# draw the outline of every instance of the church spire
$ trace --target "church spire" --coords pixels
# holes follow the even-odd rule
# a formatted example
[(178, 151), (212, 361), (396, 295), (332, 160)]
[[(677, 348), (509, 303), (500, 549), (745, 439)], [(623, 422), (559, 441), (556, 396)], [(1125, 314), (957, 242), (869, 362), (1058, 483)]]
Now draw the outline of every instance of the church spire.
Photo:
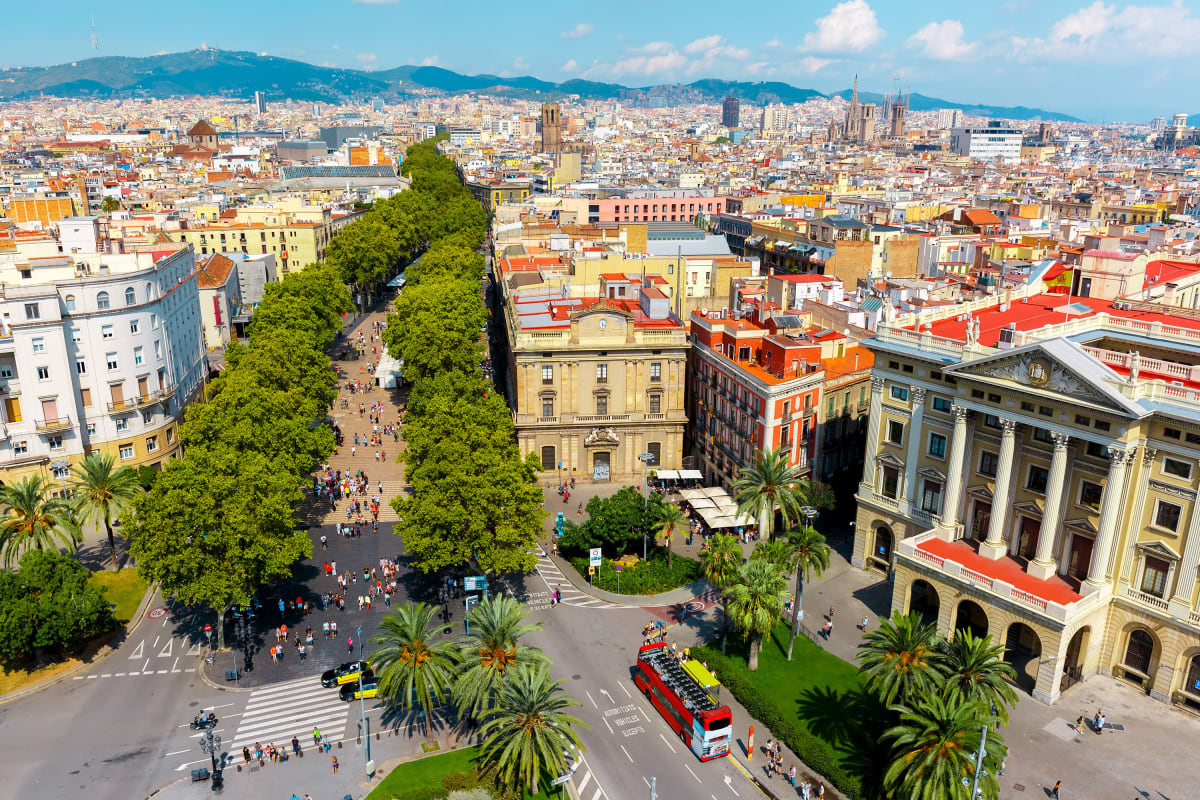
[(858, 102), (857, 91), (858, 93), (857, 78), (857, 74), (855, 74), (852, 96), (851, 102), (855, 104)]

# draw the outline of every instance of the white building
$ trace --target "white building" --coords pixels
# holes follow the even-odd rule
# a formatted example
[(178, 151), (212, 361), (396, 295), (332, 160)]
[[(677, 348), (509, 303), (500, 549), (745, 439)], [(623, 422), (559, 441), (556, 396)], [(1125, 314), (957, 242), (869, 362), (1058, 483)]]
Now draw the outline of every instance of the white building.
[(177, 431), (184, 407), (202, 388), (206, 370), (192, 248), (124, 254), (65, 252), (54, 238), (21, 243), (15, 251), (0, 253), (0, 391), (4, 396), (0, 431), (0, 478), (6, 482), (37, 472), (65, 481), (70, 465), (94, 450), (113, 454), (123, 466), (156, 465), (179, 450)]
[(952, 130), (949, 149), (956, 154), (980, 160), (990, 160), (998, 158), (1020, 159), (1022, 133), (1018, 129), (1004, 126), (1000, 121), (990, 121), (986, 127), (957, 127)]

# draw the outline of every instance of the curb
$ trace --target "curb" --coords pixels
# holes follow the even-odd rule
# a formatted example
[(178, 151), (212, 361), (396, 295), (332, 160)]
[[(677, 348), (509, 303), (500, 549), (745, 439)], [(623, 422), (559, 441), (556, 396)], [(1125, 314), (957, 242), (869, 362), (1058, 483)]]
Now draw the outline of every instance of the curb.
[(245, 688), (237, 687), (231, 687), (218, 684), (207, 676), (205, 669), (205, 656), (201, 655), (197, 663), (197, 673), (205, 684), (210, 688), (218, 691), (234, 693), (251, 693), (257, 688), (264, 688), (272, 684), (265, 684), (264, 687)]
[[(75, 676), (79, 673), (89, 670), (118, 649), (111, 646), (111, 641), (102, 646), (90, 661), (81, 663), (61, 673), (0, 697), (0, 706), (34, 694)], [(124, 635), (127, 639), (142, 623), (152, 598), (157, 594), (157, 587), (152, 585), (148, 587), (133, 617), (124, 630)], [(114, 630), (110, 636), (114, 638), (119, 634)]]
[[(625, 595), (598, 589), (585, 582), (568, 560), (556, 555), (546, 556), (558, 567), (566, 579), (575, 589), (593, 599), (615, 605), (631, 607), (653, 607), (683, 603), (715, 589), (702, 579), (687, 585), (655, 595)], [(688, 592), (688, 596), (674, 598), (670, 597), (674, 592)], [(542, 545), (543, 552), (550, 553), (550, 546)]]

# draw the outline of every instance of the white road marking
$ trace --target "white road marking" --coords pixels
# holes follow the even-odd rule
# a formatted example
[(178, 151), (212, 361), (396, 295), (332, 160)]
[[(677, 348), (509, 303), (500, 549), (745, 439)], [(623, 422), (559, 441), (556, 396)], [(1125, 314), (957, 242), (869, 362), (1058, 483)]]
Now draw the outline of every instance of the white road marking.
[(158, 655), (158, 657), (171, 657), (172, 653), (173, 638), (168, 638), (166, 646)]
[(650, 781), (644, 776), (643, 775), (643, 780), (646, 784), (649, 789), (650, 786)]
[(631, 763), (635, 763), (632, 757), (624, 747), (623, 745), (619, 745), (620, 748), (627, 757)]
[(619, 683), (618, 686), (626, 693), (627, 697), (632, 697), (628, 690), (624, 685)]
[(156, 648), (161, 637), (162, 636), (156, 636), (156, 638), (152, 646), (152, 647)]
[(106, 673), (99, 676), (105, 678), (110, 677), (113, 675), (110, 673)]
[(143, 673), (145, 673), (147, 669), (150, 662), (150, 658), (147, 658), (142, 670)]
[(74, 680), (83, 680), (83, 676), (77, 676), (72, 679)]
[(144, 654), (144, 648), (145, 640), (142, 640), (128, 658), (130, 660), (138, 660), (142, 658)]
[(601, 688), (600, 692), (608, 698), (610, 702), (615, 703), (615, 701), (609, 692), (605, 689)]
[(167, 757), (184, 753), (189, 752), (191, 752), (188, 750), (183, 750), (179, 751), (175, 751), (168, 753), (165, 754), (165, 757)]
[(676, 753), (675, 749), (669, 740), (660, 732), (660, 737), (663, 741), (668, 747), (672, 753)]
[(591, 770), (588, 770), (585, 774), (580, 784), (576, 787), (578, 792), (582, 792), (584, 788), (592, 778)]
[(732, 784), (732, 780), (730, 776), (724, 776), (724, 781), (727, 786), (733, 792), (735, 796), (740, 796), (736, 789), (735, 790)]
[(598, 787), (590, 800), (600, 800), (604, 793), (602, 789)]
[(161, 670), (157, 670), (157, 674), (168, 674), (170, 670), (163, 669)]
[(611, 734), (615, 733), (614, 732), (607, 720), (607, 718), (601, 718), (604, 722), (610, 733)]
[(174, 662), (172, 666), (172, 671), (177, 671), (177, 666), (179, 661), (179, 657), (176, 657)]
[(701, 779), (697, 776), (691, 768), (685, 762), (684, 766), (688, 771), (697, 781), (697, 782), (702, 783)]
[(115, 673), (114, 676), (119, 677), (125, 676), (127, 674), (124, 672), (118, 672), (120, 673)]
[(585, 690), (585, 693), (592, 704), (594, 708), (598, 710), (598, 706), (595, 701), (587, 690)]
[(99, 676), (96, 675), (90, 675), (86, 676), (88, 680), (95, 679)]

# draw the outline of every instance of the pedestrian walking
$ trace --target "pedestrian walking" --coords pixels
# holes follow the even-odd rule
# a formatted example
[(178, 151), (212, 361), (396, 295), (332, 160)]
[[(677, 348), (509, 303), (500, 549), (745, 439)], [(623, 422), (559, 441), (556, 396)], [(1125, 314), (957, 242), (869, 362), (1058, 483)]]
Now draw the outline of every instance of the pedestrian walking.
[(1059, 779), (1051, 790), (1050, 796), (1055, 800), (1060, 800), (1060, 792), (1062, 783)]
[(348, 650), (348, 654), (353, 654), (353, 638), (348, 636), (347, 642)]
[(866, 633), (868, 629), (868, 617), (864, 616), (861, 622), (861, 628), (863, 633)]
[(793, 764), (788, 771), (788, 779), (791, 786), (795, 788), (796, 768)]
[(314, 747), (319, 746), (321, 741), (321, 735), (319, 729), (315, 726), (313, 730)]
[(336, 756), (332, 756), (331, 759), (331, 770), (332, 774), (336, 775), (338, 771), (338, 760)]
[(1098, 710), (1094, 719), (1094, 727), (1097, 735), (1101, 735), (1103, 730), (1105, 717), (1102, 711)]

